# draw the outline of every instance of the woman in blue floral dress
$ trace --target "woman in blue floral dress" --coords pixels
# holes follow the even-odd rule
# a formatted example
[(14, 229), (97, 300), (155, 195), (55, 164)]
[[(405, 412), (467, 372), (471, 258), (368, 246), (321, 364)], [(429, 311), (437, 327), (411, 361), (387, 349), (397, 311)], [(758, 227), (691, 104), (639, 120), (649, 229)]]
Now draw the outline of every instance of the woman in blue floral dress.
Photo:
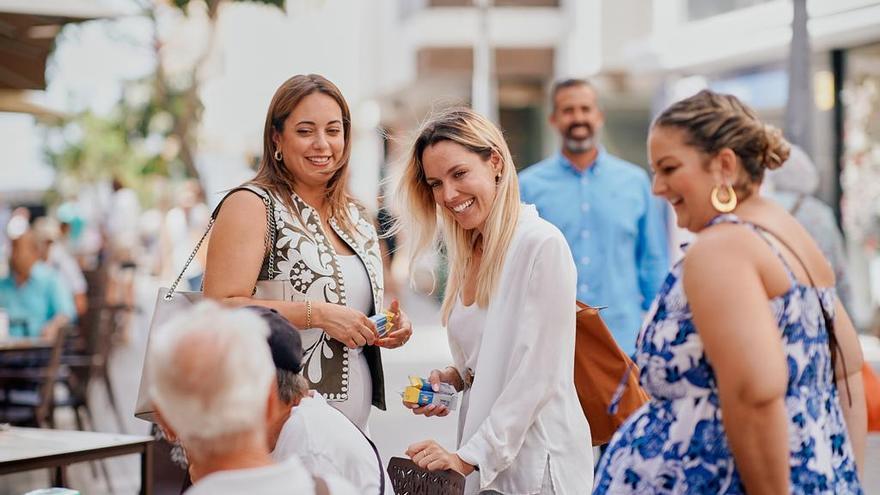
[(733, 97), (705, 91), (668, 107), (655, 121), (648, 141), (656, 195), (667, 199), (675, 210), (678, 225), (698, 235), (665, 281), (639, 337), (636, 354), (642, 383), (653, 399), (621, 426), (602, 458), (593, 493), (725, 493), (816, 493), (839, 494), (861, 493), (857, 466), (862, 467), (866, 429), (864, 397), (859, 371), (863, 362), (857, 336), (835, 293), (833, 272), (805, 230), (785, 210), (757, 194), (765, 170), (781, 166), (788, 154), (788, 145), (777, 130), (760, 122), (752, 111)]

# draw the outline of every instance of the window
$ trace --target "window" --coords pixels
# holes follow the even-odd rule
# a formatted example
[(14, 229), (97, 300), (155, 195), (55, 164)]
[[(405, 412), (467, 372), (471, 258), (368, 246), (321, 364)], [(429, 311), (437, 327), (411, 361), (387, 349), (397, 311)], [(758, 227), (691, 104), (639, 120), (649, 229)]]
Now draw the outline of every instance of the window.
[(743, 9), (774, 1), (775, 0), (714, 0), (710, 1), (704, 0), (687, 0), (687, 18), (692, 21), (700, 20), (708, 18), (737, 10)]

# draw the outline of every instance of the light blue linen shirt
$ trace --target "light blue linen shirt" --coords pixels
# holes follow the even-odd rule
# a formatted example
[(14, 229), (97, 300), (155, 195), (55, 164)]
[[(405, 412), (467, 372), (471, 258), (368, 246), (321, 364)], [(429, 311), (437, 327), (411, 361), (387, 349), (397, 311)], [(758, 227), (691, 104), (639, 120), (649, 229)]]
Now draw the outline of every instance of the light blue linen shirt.
[(557, 226), (561, 230), (570, 246), (578, 271), (578, 299), (592, 306), (608, 306), (602, 312), (602, 316), (621, 348), (632, 356), (644, 313), (652, 302), (668, 270), (667, 238), (662, 204), (651, 195), (649, 177), (642, 168), (607, 153), (601, 148), (595, 162), (583, 172), (574, 167), (560, 152), (520, 172), (519, 177), (522, 201), (536, 206), (541, 217)]
[(39, 337), (45, 325), (58, 315), (65, 315), (71, 320), (75, 319), (76, 313), (72, 294), (63, 282), (57, 272), (43, 263), (36, 263), (32, 268), (29, 278), (21, 286), (17, 286), (11, 270), (8, 276), (0, 279), (0, 305), (8, 314), (10, 322), (10, 337)]

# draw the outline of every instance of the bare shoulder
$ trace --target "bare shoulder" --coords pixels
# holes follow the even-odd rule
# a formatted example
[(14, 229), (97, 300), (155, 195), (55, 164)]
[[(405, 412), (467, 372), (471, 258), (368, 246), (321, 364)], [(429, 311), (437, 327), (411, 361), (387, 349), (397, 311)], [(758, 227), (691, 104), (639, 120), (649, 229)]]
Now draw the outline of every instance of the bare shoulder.
[(712, 264), (728, 258), (740, 260), (746, 260), (752, 256), (757, 246), (756, 241), (759, 241), (749, 227), (741, 224), (723, 223), (705, 229), (698, 234), (687, 250), (684, 260), (684, 265), (686, 269), (693, 266), (698, 267), (708, 264)]
[(253, 222), (257, 215), (261, 215), (265, 216), (266, 207), (261, 198), (253, 192), (246, 190), (239, 190), (230, 194), (224, 201), (217, 216), (217, 222), (225, 224), (255, 223), (255, 226), (261, 227), (264, 224)]
[[(802, 283), (809, 283), (810, 276), (817, 286), (833, 286), (835, 282), (834, 272), (830, 264), (816, 242), (806, 228), (786, 211), (777, 205), (771, 204), (753, 213), (754, 218), (746, 218), (768, 234), (763, 241), (766, 247), (761, 251), (763, 267), (769, 272), (784, 272), (780, 263), (776, 252), (769, 247), (771, 243), (781, 253), (787, 264)], [(810, 273), (808, 278), (805, 268)]]

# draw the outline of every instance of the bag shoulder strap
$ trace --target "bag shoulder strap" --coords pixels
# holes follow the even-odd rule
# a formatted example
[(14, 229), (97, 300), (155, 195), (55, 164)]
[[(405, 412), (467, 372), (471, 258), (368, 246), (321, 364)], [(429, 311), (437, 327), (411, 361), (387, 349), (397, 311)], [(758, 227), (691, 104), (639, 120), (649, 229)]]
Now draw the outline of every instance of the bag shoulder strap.
[(775, 232), (762, 225), (751, 223), (755, 228), (770, 235), (784, 247), (788, 250), (803, 269), (812, 288), (815, 290), (821, 312), (826, 325), (826, 331), (828, 335), (832, 369), (832, 374), (835, 373), (837, 359), (839, 356), (844, 373), (844, 380), (850, 406), (852, 405), (852, 400), (846, 363), (839, 345), (835, 331), (834, 322), (826, 309), (810, 271), (806, 264), (790, 244)]
[(385, 491), (385, 482), (384, 467), (378, 450), (374, 442), (367, 436), (365, 432), (358, 427), (351, 419), (345, 416), (352, 424), (362, 435), (366, 439), (373, 451), (376, 457), (379, 469), (380, 483), (380, 490), (379, 495), (384, 495)]
[(249, 183), (246, 183), (234, 188), (229, 189), (214, 209), (211, 215), (211, 219), (216, 219), (224, 202), (234, 193), (243, 190), (249, 191), (261, 198), (264, 202), (268, 201), (272, 201), (271, 195), (263, 188)]
[(269, 193), (263, 189), (253, 184), (246, 184), (229, 190), (220, 201), (213, 211), (205, 231), (192, 251), (180, 272), (164, 297), (165, 300), (171, 300), (176, 290), (186, 271), (198, 252), (211, 230), (223, 204), (228, 197), (239, 190), (247, 190), (259, 196), (263, 201), (266, 207), (266, 216), (267, 228), (265, 242), (268, 259), (268, 274), (270, 279), (272, 278), (275, 270), (274, 255), (274, 247), (276, 238), (276, 234), (273, 220), (274, 201)]
[(796, 215), (800, 210), (804, 203), (806, 198), (806, 194), (800, 193), (797, 197), (796, 201), (790, 209), (789, 212), (792, 216), (796, 216)]

